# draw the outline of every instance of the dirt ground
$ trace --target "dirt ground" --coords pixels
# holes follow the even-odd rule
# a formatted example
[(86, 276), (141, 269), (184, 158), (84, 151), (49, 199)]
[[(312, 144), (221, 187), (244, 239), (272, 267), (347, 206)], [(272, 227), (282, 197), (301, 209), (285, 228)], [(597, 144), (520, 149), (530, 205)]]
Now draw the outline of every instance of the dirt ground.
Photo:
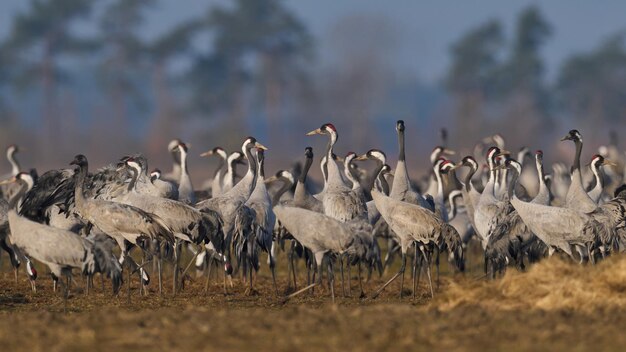
[[(435, 350), (458, 351), (491, 350), (622, 350), (626, 344), (626, 274), (626, 258), (612, 258), (594, 267), (584, 267), (563, 259), (553, 258), (533, 266), (525, 274), (511, 270), (503, 277), (488, 283), (481, 276), (477, 261), (466, 274), (450, 274), (444, 264), (441, 286), (432, 300), (427, 283), (422, 280), (416, 300), (412, 301), (410, 273), (406, 273), (405, 298), (399, 299), (399, 279), (391, 285), (376, 299), (370, 299), (371, 293), (393, 274), (393, 269), (381, 278), (375, 276), (364, 286), (367, 296), (359, 299), (355, 269), (353, 273), (351, 297), (343, 297), (338, 278), (335, 285), (336, 303), (331, 304), (328, 288), (317, 288), (314, 296), (307, 293), (285, 302), (286, 269), (281, 267), (278, 274), (280, 294), (276, 296), (267, 267), (262, 268), (256, 283), (257, 293), (248, 296), (238, 278), (226, 296), (222, 291), (222, 280), (213, 278), (205, 295), (203, 277), (193, 278), (175, 298), (170, 293), (171, 280), (167, 275), (164, 297), (159, 297), (155, 278), (147, 296), (140, 296), (134, 278), (130, 305), (125, 285), (117, 296), (112, 296), (109, 286), (102, 293), (98, 276), (95, 287), (88, 296), (81, 292), (82, 279), (78, 277), (65, 313), (62, 296), (52, 292), (52, 283), (39, 263), (38, 293), (33, 294), (22, 270), (17, 285), (3, 255), (0, 282), (0, 351), (56, 351), (217, 350), (320, 350), (324, 349), (343, 350)], [(307, 280), (300, 265), (299, 288)]]

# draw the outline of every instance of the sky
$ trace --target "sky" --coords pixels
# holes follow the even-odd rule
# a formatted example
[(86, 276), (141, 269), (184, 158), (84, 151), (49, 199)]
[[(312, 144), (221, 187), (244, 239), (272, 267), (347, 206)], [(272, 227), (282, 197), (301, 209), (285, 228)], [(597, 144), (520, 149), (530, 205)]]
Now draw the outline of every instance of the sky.
[[(314, 0), (286, 0), (285, 4), (304, 22), (317, 40), (318, 57), (320, 65), (331, 65), (336, 58), (335, 49), (332, 44), (333, 28), (351, 16), (366, 16), (380, 18), (384, 24), (391, 27), (397, 40), (388, 58), (390, 64), (407, 71), (426, 83), (435, 83), (441, 80), (449, 64), (449, 48), (465, 31), (493, 18), (501, 20), (505, 27), (508, 39), (512, 36), (516, 15), (524, 8), (533, 4), (538, 5), (553, 27), (553, 36), (545, 47), (543, 53), (547, 66), (548, 79), (554, 77), (562, 60), (574, 53), (591, 50), (609, 35), (626, 29), (626, 2), (617, 0), (588, 1), (582, 0), (550, 0), (541, 2), (522, 0), (478, 0), (474, 1), (452, 0), (431, 0), (427, 1), (405, 0)], [(203, 13), (210, 4), (228, 4), (229, 0), (161, 0), (148, 16), (148, 22), (144, 29), (146, 38), (157, 35), (178, 22)], [(29, 0), (1, 0), (0, 5), (0, 39), (7, 36), (12, 16), (28, 8)]]

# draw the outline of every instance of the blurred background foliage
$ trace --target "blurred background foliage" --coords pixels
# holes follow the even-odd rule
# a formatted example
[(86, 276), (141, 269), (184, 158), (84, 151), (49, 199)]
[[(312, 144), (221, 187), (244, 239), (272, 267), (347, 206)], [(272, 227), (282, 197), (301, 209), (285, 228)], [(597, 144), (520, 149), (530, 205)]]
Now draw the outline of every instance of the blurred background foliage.
[[(92, 157), (96, 165), (110, 162), (129, 152), (144, 152), (159, 166), (168, 165), (167, 141), (177, 137), (191, 142), (195, 163), (202, 162), (194, 156), (217, 145), (235, 149), (245, 135), (254, 135), (271, 149), (270, 165), (278, 167), (297, 158), (308, 142), (302, 134), (329, 120), (338, 126), (341, 138), (338, 147), (359, 152), (372, 147), (386, 148), (392, 159), (395, 152), (394, 120), (406, 119), (412, 156), (423, 165), (431, 149), (439, 143), (437, 130), (447, 127), (451, 146), (467, 152), (479, 138), (495, 132), (502, 133), (514, 147), (525, 145), (537, 148), (555, 145), (555, 139), (571, 128), (579, 128), (597, 145), (607, 142), (608, 131), (624, 132), (626, 109), (626, 53), (624, 32), (618, 28), (601, 42), (583, 52), (573, 52), (560, 63), (553, 77), (547, 77), (542, 49), (550, 44), (556, 29), (538, 6), (523, 7), (510, 25), (495, 17), (459, 33), (449, 46), (447, 71), (435, 82), (427, 82), (393, 65), (390, 59), (414, 33), (400, 33), (392, 18), (384, 14), (360, 13), (358, 8), (329, 28), (327, 37), (314, 36), (308, 25), (292, 9), (288, 0), (233, 0), (194, 9), (195, 15), (161, 31), (158, 35), (145, 35), (146, 24), (162, 3), (157, 0), (30, 0), (14, 15), (6, 33), (0, 33), (0, 137), (4, 144), (17, 143), (29, 150), (23, 154), (29, 164), (43, 169), (61, 166), (79, 151)], [(321, 42), (334, 53), (332, 63), (320, 66), (319, 49)], [(208, 173), (208, 167), (197, 167), (198, 173)]]

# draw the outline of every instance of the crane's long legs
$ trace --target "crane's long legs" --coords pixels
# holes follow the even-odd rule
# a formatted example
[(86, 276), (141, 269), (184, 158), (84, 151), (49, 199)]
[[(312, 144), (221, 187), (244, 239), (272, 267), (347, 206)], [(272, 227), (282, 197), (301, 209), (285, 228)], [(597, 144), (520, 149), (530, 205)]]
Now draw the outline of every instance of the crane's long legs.
[(360, 292), (359, 297), (362, 298), (365, 296), (363, 289), (362, 282), (362, 278), (361, 263), (359, 259), (358, 266), (358, 276), (359, 286)]
[(66, 281), (64, 293), (64, 313), (67, 313), (67, 304), (69, 296), (70, 279), (70, 276), (66, 274)]
[(172, 292), (174, 296), (176, 295), (177, 291), (178, 269), (179, 263), (179, 250), (180, 244), (179, 239), (175, 239), (174, 246), (174, 266), (173, 275)]
[(334, 274), (332, 265), (332, 261), (329, 257), (328, 260), (328, 264), (327, 262), (328, 268), (328, 280), (330, 288), (332, 300), (333, 305), (335, 303), (334, 284)]
[(424, 257), (425, 264), (427, 269), (427, 274), (429, 282), (431, 294), (431, 298), (434, 298), (433, 283), (432, 284), (431, 272), (430, 265), (431, 267), (430, 259), (426, 252), (426, 249), (422, 249), (422, 253)]
[(376, 291), (372, 297), (374, 299), (390, 284), (399, 276), (404, 274), (406, 263), (406, 254), (404, 250), (403, 249), (402, 256), (402, 264), (400, 270), (389, 280), (381, 287)]
[(212, 251), (207, 262), (207, 271), (205, 285), (204, 290), (204, 294), (207, 295), (209, 286), (210, 278), (212, 267), (214, 264), (213, 260), (214, 258), (214, 254)]
[(278, 295), (278, 291), (276, 279), (275, 261), (272, 254), (270, 254), (270, 268), (271, 270), (273, 283), (275, 291), (275, 294)]
[(127, 260), (127, 267), (128, 271), (127, 276), (127, 302), (130, 306), (131, 302), (131, 273), (132, 269), (131, 267), (130, 260)]
[(340, 263), (341, 283), (342, 293), (342, 297), (345, 298), (346, 294), (344, 282), (344, 267), (343, 254), (340, 254), (339, 259)]
[(418, 253), (418, 247), (416, 243), (415, 245), (415, 252), (414, 250), (415, 255), (414, 256), (412, 278), (413, 288), (412, 292), (414, 302), (416, 298), (417, 285), (417, 283), (416, 279), (418, 275), (418, 270), (419, 267), (418, 262), (419, 258)]
[(436, 271), (436, 284), (437, 290), (439, 290), (440, 284), (440, 252), (438, 247), (437, 246), (433, 246), (436, 251), (436, 257), (435, 261)]
[(347, 286), (348, 296), (351, 296), (351, 268), (350, 259), (348, 258), (347, 262), (346, 260), (347, 268)]

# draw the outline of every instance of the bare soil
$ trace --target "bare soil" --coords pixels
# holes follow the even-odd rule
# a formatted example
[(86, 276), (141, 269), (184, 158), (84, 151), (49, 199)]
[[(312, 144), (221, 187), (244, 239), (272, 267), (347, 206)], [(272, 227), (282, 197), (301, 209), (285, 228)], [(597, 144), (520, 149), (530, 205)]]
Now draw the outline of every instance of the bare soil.
[[(38, 293), (33, 294), (22, 270), (17, 285), (4, 254), (0, 276), (0, 350), (56, 351), (219, 350), (392, 350), (431, 350), (462, 351), (487, 350), (623, 350), (626, 343), (626, 273), (626, 258), (616, 256), (595, 266), (581, 266), (565, 259), (553, 258), (533, 266), (525, 274), (509, 270), (504, 277), (488, 283), (481, 276), (477, 258), (467, 274), (453, 274), (443, 265), (440, 287), (431, 300), (429, 286), (422, 279), (416, 301), (412, 299), (410, 269), (406, 274), (404, 299), (399, 299), (400, 281), (396, 280), (376, 300), (367, 297), (398, 269), (393, 268), (381, 278), (376, 275), (364, 286), (367, 296), (360, 299), (354, 270), (350, 297), (343, 297), (338, 274), (335, 285), (336, 303), (331, 303), (328, 287), (316, 288), (314, 295), (305, 293), (288, 301), (284, 300), (287, 283), (286, 268), (281, 266), (278, 275), (279, 295), (275, 294), (268, 268), (263, 266), (255, 283), (256, 292), (246, 294), (245, 286), (236, 278), (227, 295), (223, 294), (222, 279), (213, 278), (205, 295), (203, 277), (191, 278), (182, 292), (172, 297), (170, 276), (166, 276), (164, 295), (159, 297), (155, 275), (148, 296), (139, 296), (137, 277), (133, 278), (130, 305), (125, 285), (117, 296), (113, 296), (108, 285), (102, 293), (99, 276), (95, 280), (95, 287), (89, 295), (82, 293), (83, 281), (77, 276), (65, 313), (62, 295), (52, 292), (52, 282), (45, 274), (45, 268), (39, 263)], [(299, 287), (303, 287), (307, 279), (300, 264)]]

